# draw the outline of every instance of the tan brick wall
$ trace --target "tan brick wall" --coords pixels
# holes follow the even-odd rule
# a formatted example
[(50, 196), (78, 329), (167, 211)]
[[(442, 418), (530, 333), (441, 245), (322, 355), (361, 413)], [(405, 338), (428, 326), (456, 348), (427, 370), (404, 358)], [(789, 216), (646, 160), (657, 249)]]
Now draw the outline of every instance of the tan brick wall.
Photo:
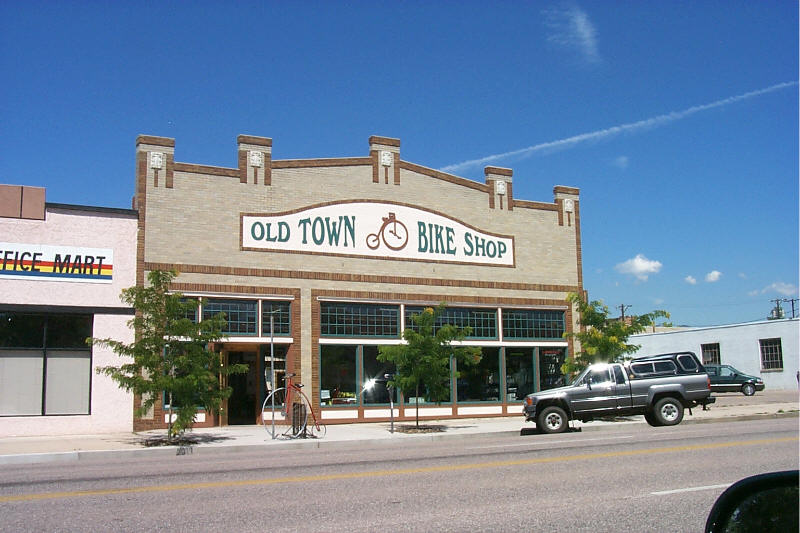
[[(175, 172), (173, 189), (148, 187), (145, 262), (175, 263), (373, 274), (391, 276), (429, 276), (446, 279), (519, 281), (528, 283), (578, 285), (577, 251), (575, 226), (559, 225), (558, 212), (551, 210), (520, 208), (510, 211), (489, 208), (486, 193), (406, 170), (401, 171), (401, 185), (373, 183), (371, 166), (323, 167), (273, 170), (271, 187), (241, 183), (235, 178)], [(240, 250), (240, 213), (282, 212), (325, 202), (351, 199), (366, 199), (390, 201), (415, 205), (449, 216), (486, 232), (515, 236), (515, 268), (387, 260)]]

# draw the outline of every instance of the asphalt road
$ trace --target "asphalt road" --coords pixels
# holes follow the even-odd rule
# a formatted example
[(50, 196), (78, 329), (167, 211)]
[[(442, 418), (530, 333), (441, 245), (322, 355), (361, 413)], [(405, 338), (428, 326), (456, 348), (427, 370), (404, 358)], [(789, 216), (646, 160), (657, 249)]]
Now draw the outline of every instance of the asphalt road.
[(482, 435), (432, 442), (389, 441), (369, 444), (345, 443), (312, 451), (280, 449), (267, 454), (243, 452), (213, 455), (0, 467), (0, 531), (329, 531), (333, 532), (416, 531), (671, 531), (701, 531), (714, 500), (730, 483), (756, 473), (798, 468), (798, 421), (793, 418), (740, 422), (684, 425), (670, 428), (620, 426), (584, 433), (514, 436)]

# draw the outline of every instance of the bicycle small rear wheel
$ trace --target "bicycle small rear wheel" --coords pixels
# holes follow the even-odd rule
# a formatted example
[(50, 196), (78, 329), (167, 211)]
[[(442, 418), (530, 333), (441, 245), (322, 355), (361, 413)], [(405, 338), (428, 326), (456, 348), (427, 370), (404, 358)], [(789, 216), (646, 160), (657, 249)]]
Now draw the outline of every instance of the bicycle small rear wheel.
[(317, 420), (316, 416), (312, 412), (312, 416), (311, 420), (307, 424), (307, 431), (311, 437), (316, 438), (324, 438), (326, 434), (327, 429), (325, 424)]

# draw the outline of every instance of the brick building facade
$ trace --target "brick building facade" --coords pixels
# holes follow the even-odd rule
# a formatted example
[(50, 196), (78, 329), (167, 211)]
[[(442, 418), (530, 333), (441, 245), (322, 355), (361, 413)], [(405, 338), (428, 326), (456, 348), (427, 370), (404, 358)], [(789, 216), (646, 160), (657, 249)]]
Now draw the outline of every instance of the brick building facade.
[[(281, 381), (283, 372), (294, 372), (312, 400), (314, 410), (328, 423), (389, 419), (389, 391), (380, 387), (366, 391), (363, 383), (392, 370), (375, 359), (380, 345), (398, 343), (412, 313), (445, 301), (448, 322), (472, 326), (473, 333), (465, 343), (483, 348), (483, 360), (475, 369), (452, 369), (449, 400), (434, 402), (422, 396), (421, 417), (519, 415), (519, 399), (526, 392), (554, 386), (561, 378), (559, 366), (572, 351), (561, 333), (575, 329), (575, 317), (565, 299), (567, 293), (583, 291), (581, 251), (579, 190), (556, 185), (552, 202), (515, 199), (511, 169), (486, 167), (484, 184), (401, 160), (399, 139), (370, 136), (368, 155), (342, 158), (290, 160), (273, 159), (271, 138), (238, 136), (237, 169), (176, 162), (174, 139), (141, 135), (136, 141), (136, 193), (133, 206), (139, 212), (136, 281), (143, 284), (148, 270), (177, 269), (176, 291), (206, 299), (200, 314), (227, 313), (229, 337), (217, 347), (223, 364), (248, 363), (250, 373), (229, 379), (234, 392), (221, 412), (200, 416), (199, 425), (257, 423), (266, 392)], [(134, 424), (135, 429), (164, 426), (164, 407), (160, 406)], [(396, 392), (396, 418), (413, 416), (408, 395)]]

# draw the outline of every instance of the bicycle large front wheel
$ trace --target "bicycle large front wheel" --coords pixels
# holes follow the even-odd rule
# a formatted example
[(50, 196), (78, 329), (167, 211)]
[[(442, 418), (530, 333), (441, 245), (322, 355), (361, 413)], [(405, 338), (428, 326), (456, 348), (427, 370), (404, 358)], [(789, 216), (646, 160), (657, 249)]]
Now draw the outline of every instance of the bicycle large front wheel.
[(308, 400), (303, 394), (299, 394), (293, 390), (289, 391), (285, 388), (279, 388), (269, 394), (262, 405), (261, 419), (267, 431), (274, 439), (280, 434), (287, 437), (294, 438), (305, 435), (307, 421), (310, 410)]

